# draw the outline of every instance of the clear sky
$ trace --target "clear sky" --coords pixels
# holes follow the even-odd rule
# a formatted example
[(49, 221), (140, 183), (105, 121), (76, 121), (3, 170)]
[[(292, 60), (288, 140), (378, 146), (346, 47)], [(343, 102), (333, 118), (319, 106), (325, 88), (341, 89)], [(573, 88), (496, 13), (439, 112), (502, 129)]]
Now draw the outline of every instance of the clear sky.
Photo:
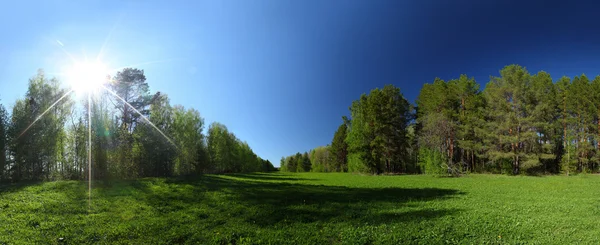
[(197, 108), (208, 124), (214, 121), (222, 122), (241, 139), (247, 141), (258, 155), (271, 161), (277, 166), (282, 156), (328, 144), (352, 101), (373, 88), (392, 83), (400, 88), (409, 101), (414, 102), (423, 83), (430, 82), (436, 77), (448, 80), (464, 73), (484, 84), (505, 65), (517, 63), (527, 67), (532, 72), (546, 70), (555, 78), (585, 73), (591, 77), (600, 73), (600, 21), (595, 2), (567, 1), (514, 1), (378, 0), (368, 1), (344, 0), (162, 1), (92, 1), (46, 0), (44, 1), (6, 1), (0, 9), (0, 102), (11, 108), (17, 98), (24, 96), (28, 79), (41, 67), (48, 73), (58, 73), (69, 61), (65, 51), (80, 60), (94, 58), (103, 49), (102, 61), (112, 67), (131, 66), (144, 69), (151, 89), (168, 94), (172, 103)]

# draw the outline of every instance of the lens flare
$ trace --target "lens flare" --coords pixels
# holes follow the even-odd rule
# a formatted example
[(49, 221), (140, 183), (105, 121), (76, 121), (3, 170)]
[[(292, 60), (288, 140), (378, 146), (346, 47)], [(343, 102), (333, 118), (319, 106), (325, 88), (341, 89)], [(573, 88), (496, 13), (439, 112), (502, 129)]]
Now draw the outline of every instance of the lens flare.
[(66, 92), (66, 93), (57, 100), (43, 112), (43, 113), (36, 117), (36, 119), (22, 132), (21, 132), (17, 138), (17, 139), (21, 137), (23, 135), (38, 121), (46, 114), (55, 106), (72, 92), (75, 91), (72, 89)]
[(88, 92), (94, 92), (98, 89), (109, 80), (110, 72), (104, 64), (100, 62), (77, 62), (71, 67), (67, 69), (66, 76), (66, 80), (77, 93)]
[(146, 117), (134, 107), (126, 101), (121, 97), (111, 90), (105, 87), (106, 86), (101, 86), (101, 88), (102, 88), (120, 100), (125, 104), (128, 106), (135, 112), (146, 122), (150, 125), (156, 130), (170, 143), (177, 148), (178, 148), (176, 144), (162, 131), (156, 126)]
[(111, 74), (127, 67), (131, 67), (148, 65), (173, 61), (173, 59), (159, 60), (145, 62), (113, 69), (108, 69), (109, 67), (100, 61), (105, 54), (108, 43), (112, 36), (113, 31), (117, 28), (117, 23), (104, 41), (100, 51), (94, 61), (88, 61), (87, 58), (83, 61), (78, 60), (66, 51), (64, 43), (58, 40), (56, 42), (61, 51), (72, 61), (71, 66), (58, 73), (71, 88), (62, 96), (32, 122), (19, 136), (20, 137), (28, 131), (31, 127), (54, 107), (58, 103), (70, 94), (74, 92), (79, 96), (87, 96), (87, 147), (88, 177), (88, 211), (91, 211), (92, 173), (92, 157), (91, 153), (92, 147), (91, 110), (92, 96), (101, 90), (105, 90), (125, 104), (129, 107), (158, 132), (172, 145), (177, 149), (177, 145), (170, 138), (139, 111), (116, 93), (104, 86), (111, 81)]
[(88, 126), (88, 147), (87, 151), (88, 163), (88, 210), (92, 209), (91, 208), (91, 194), (92, 176), (92, 172), (91, 164), (92, 166), (91, 155), (91, 96), (88, 92)]

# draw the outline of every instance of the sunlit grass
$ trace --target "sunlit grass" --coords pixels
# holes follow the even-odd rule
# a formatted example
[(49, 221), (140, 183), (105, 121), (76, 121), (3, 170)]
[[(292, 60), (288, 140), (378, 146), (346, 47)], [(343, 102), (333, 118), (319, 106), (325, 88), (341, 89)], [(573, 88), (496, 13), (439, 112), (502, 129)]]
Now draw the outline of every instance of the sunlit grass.
[(323, 174), (311, 173), (295, 174), (268, 173), (230, 175), (209, 175), (193, 179), (173, 179), (149, 178), (140, 180), (96, 182), (92, 194), (92, 206), (88, 209), (87, 182), (67, 181), (0, 186), (0, 244), (91, 243), (122, 244), (170, 244), (177, 243), (204, 244), (220, 243), (253, 244), (310, 244), (333, 243), (351, 244), (448, 243), (539, 243), (543, 244), (592, 243), (597, 241), (598, 232), (600, 176), (585, 176), (515, 177), (479, 175), (456, 178), (435, 178), (427, 176), (366, 176), (347, 174)]

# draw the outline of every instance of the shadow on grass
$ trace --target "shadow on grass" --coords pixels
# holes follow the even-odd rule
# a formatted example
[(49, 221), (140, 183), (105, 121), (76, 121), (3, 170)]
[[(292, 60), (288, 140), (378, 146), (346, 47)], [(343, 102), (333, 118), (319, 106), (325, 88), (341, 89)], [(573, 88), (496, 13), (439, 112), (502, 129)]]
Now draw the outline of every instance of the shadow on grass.
[[(357, 227), (365, 225), (398, 224), (436, 219), (457, 213), (458, 209), (444, 208), (443, 201), (465, 194), (457, 190), (433, 188), (352, 188), (340, 186), (313, 185), (286, 180), (286, 175), (250, 174), (245, 176), (282, 181), (278, 182), (255, 181), (251, 178), (234, 178), (230, 176), (208, 175), (192, 178), (148, 178), (132, 180), (93, 182), (92, 205), (88, 206), (87, 182), (81, 181), (63, 181), (46, 183), (24, 190), (23, 195), (17, 195), (13, 198), (3, 200), (0, 194), (0, 204), (9, 204), (6, 209), (0, 206), (0, 212), (9, 215), (17, 215), (25, 212), (31, 215), (25, 220), (17, 219), (9, 220), (9, 227), (15, 227), (13, 233), (22, 228), (49, 232), (50, 237), (64, 237), (76, 244), (105, 239), (106, 243), (146, 238), (160, 238), (173, 243), (182, 243), (189, 240), (199, 244), (212, 243), (208, 238), (230, 239), (228, 243), (235, 243), (240, 236), (261, 236), (255, 232), (261, 228), (271, 231), (291, 232), (297, 229), (318, 230), (325, 226), (340, 227)], [(21, 188), (40, 183), (24, 183), (10, 186), (0, 186), (4, 191), (17, 191)], [(22, 205), (23, 197), (30, 200), (43, 205)], [(331, 233), (326, 235), (334, 239), (339, 235)], [(435, 206), (426, 202), (436, 202)]]
[(246, 179), (250, 180), (267, 181), (314, 181), (318, 179), (308, 178), (301, 178), (287, 177), (283, 175), (273, 175), (257, 173), (252, 173), (248, 174), (229, 174), (225, 176), (230, 176), (238, 178)]
[[(97, 212), (104, 212), (113, 208), (112, 203), (127, 200), (143, 203), (151, 207), (155, 216), (167, 218), (177, 212), (181, 212), (194, 218), (185, 222), (198, 222), (209, 221), (215, 228), (231, 218), (252, 226), (268, 227), (301, 223), (346, 223), (354, 225), (396, 223), (409, 222), (433, 219), (456, 213), (458, 209), (426, 208), (420, 204), (431, 201), (439, 201), (465, 194), (457, 190), (433, 188), (352, 188), (348, 187), (302, 184), (294, 183), (295, 178), (276, 175), (258, 174), (237, 174), (224, 176), (207, 175), (194, 178), (175, 178), (169, 179), (153, 178), (110, 182), (106, 184), (96, 183), (91, 202), (105, 203), (98, 207)], [(58, 215), (87, 213), (87, 186), (84, 182), (69, 181), (44, 184), (34, 192), (61, 192), (64, 199), (46, 202), (43, 212)], [(16, 191), (39, 182), (13, 184), (0, 186), (0, 193)], [(253, 180), (273, 180), (282, 182), (262, 182)]]
[(0, 183), (0, 195), (3, 194), (14, 192), (16, 192), (24, 188), (31, 186), (40, 185), (44, 183), (41, 181), (20, 181), (22, 182), (10, 183)]
[[(243, 218), (245, 222), (255, 225), (264, 226), (271, 226), (279, 224), (325, 222), (345, 222), (355, 224), (371, 224), (405, 222), (420, 220), (432, 219), (453, 214), (459, 211), (455, 209), (419, 209), (417, 203), (450, 198), (464, 193), (451, 189), (425, 188), (421, 189), (413, 188), (353, 188), (333, 186), (248, 181), (212, 176), (203, 176), (194, 181), (173, 179), (166, 181), (172, 184), (185, 184), (194, 186), (198, 193), (213, 191), (225, 194), (227, 200), (219, 203), (220, 207), (213, 206), (221, 212), (228, 212), (233, 217)], [(168, 197), (154, 197), (148, 200), (150, 206), (162, 206), (168, 203)], [(189, 196), (184, 202), (203, 202), (195, 196)]]

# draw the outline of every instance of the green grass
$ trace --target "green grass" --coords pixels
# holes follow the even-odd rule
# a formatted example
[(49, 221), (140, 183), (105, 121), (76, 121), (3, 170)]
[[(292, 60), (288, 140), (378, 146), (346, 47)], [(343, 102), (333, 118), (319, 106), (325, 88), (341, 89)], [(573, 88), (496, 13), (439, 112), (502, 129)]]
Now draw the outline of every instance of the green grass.
[(269, 174), (257, 173), (234, 175), (209, 175), (187, 180), (151, 178), (129, 181), (96, 182), (92, 192), (91, 206), (88, 207), (87, 183), (74, 181), (47, 182), (0, 186), (0, 244), (76, 244), (89, 243), (112, 244), (212, 244), (216, 243), (255, 244), (389, 244), (410, 243), (433, 244), (445, 243), (478, 244), (531, 243), (544, 244), (597, 243), (600, 238), (600, 176), (576, 176), (520, 177), (476, 175), (459, 178), (435, 178), (427, 176), (366, 176), (347, 174), (325, 174), (311, 173), (293, 174), (277, 173)]

